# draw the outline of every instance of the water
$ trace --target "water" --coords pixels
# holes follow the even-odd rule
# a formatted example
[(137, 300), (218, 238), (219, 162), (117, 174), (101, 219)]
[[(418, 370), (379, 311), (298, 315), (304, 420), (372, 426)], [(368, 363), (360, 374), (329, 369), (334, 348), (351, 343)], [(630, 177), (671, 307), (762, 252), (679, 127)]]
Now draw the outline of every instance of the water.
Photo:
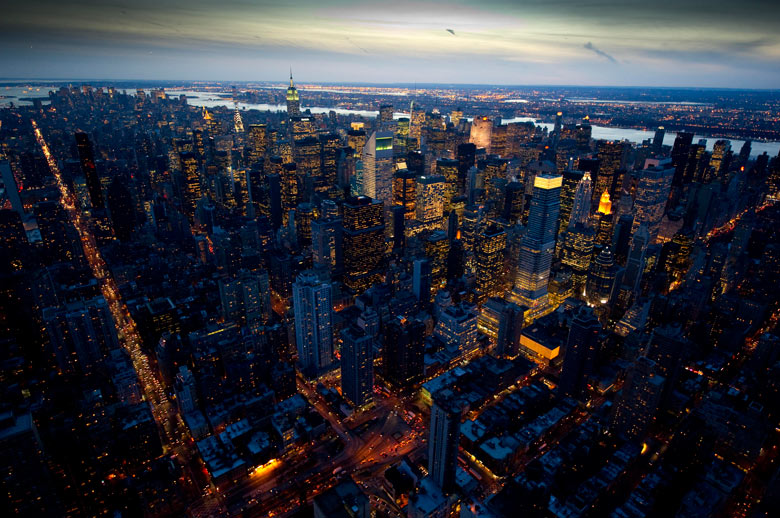
[[(626, 140), (638, 144), (648, 139), (653, 139), (654, 131), (592, 125), (592, 138), (596, 140)], [(766, 152), (771, 156), (776, 156), (780, 150), (780, 142), (771, 142), (751, 141), (751, 156), (756, 156)], [(553, 123), (536, 122), (536, 119), (529, 117), (517, 117), (510, 119), (503, 119), (502, 124), (514, 122), (532, 122), (551, 131), (554, 127)], [(707, 150), (712, 151), (715, 142), (722, 138), (711, 137), (695, 134), (692, 142), (697, 143), (701, 139), (707, 140)], [(731, 148), (734, 153), (738, 154), (745, 140), (728, 139), (731, 143)], [(676, 137), (676, 132), (665, 132), (664, 145), (672, 146)]]
[(12, 103), (17, 106), (29, 106), (33, 104), (31, 101), (22, 101), (21, 98), (37, 98), (35, 97), (47, 98), (42, 103), (48, 103), (48, 94), (50, 90), (57, 90), (60, 86), (38, 86), (34, 87), (18, 86), (10, 86), (0, 87), (0, 108), (7, 107)]

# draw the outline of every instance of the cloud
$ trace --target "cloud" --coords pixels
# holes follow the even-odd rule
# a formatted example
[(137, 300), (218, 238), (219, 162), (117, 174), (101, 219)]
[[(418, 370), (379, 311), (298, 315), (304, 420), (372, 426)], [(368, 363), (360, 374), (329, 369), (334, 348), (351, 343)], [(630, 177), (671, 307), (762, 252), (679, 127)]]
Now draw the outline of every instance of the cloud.
[(617, 61), (614, 57), (600, 49), (594, 46), (591, 42), (587, 42), (584, 46), (584, 48), (592, 51), (598, 55), (614, 63), (617, 63)]

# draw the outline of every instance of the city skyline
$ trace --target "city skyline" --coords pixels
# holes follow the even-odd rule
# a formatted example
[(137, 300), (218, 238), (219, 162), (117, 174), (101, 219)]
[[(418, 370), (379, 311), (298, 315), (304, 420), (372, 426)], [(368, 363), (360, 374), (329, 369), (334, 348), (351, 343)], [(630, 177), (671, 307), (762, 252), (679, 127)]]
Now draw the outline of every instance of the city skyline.
[(492, 0), (473, 7), (462, 1), (403, 3), (388, 11), (381, 3), (348, 1), (290, 5), (233, 1), (214, 7), (205, 2), (169, 3), (164, 7), (144, 1), (125, 6), (86, 2), (63, 4), (46, 1), (10, 2), (0, 23), (0, 40), (7, 50), (0, 62), (7, 77), (34, 78), (102, 77), (106, 79), (213, 80), (268, 80), (285, 75), (291, 65), (300, 82), (423, 83), (534, 85), (570, 85), (773, 88), (780, 84), (780, 39), (777, 34), (778, 5), (760, 0), (737, 4), (726, 2), (656, 2), (651, 6), (636, 2), (605, 2), (593, 7), (568, 0), (512, 3)]

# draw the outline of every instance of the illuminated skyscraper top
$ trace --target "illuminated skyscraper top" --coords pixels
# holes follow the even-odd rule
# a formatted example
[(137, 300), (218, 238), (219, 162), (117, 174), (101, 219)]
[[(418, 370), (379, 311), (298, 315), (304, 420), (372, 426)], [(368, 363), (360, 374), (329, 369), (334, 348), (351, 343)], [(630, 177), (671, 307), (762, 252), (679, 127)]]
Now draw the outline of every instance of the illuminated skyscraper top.
[(542, 311), (547, 306), (548, 298), (547, 288), (555, 243), (555, 235), (559, 213), (562, 177), (552, 173), (542, 173), (534, 178), (534, 187), (526, 232), (521, 241), (520, 253), (512, 301), (526, 306), (533, 311)]
[(290, 72), (290, 84), (287, 90), (286, 100), (287, 102), (287, 111), (289, 117), (295, 117), (300, 116), (300, 100), (298, 92), (295, 86), (293, 81), (292, 72)]

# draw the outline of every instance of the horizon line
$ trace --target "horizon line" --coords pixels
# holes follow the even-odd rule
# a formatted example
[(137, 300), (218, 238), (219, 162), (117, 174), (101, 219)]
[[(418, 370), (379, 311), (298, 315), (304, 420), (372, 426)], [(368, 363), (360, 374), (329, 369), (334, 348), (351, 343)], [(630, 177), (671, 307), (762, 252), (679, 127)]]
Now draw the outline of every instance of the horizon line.
[[(600, 88), (623, 89), (642, 89), (723, 91), (780, 92), (780, 88), (762, 88), (711, 86), (686, 86), (668, 85), (664, 86), (654, 85), (616, 85), (602, 84), (598, 85), (574, 84), (535, 83), (519, 84), (489, 83), (425, 82), (381, 82), (347, 81), (340, 82), (328, 81), (300, 81), (296, 84), (333, 85), (401, 86), (421, 86), (425, 85), (451, 87), (492, 87), (515, 88), (545, 87), (550, 88)], [(119, 83), (128, 82), (172, 83), (176, 82), (187, 83), (226, 83), (249, 84), (256, 83), (279, 84), (286, 84), (287, 80), (283, 81), (273, 80), (187, 79), (150, 79), (128, 78), (117, 79), (103, 78), (49, 78), (17, 77), (0, 77), (0, 85), (10, 81), (21, 82), (56, 83), (79, 82), (115, 82)]]

